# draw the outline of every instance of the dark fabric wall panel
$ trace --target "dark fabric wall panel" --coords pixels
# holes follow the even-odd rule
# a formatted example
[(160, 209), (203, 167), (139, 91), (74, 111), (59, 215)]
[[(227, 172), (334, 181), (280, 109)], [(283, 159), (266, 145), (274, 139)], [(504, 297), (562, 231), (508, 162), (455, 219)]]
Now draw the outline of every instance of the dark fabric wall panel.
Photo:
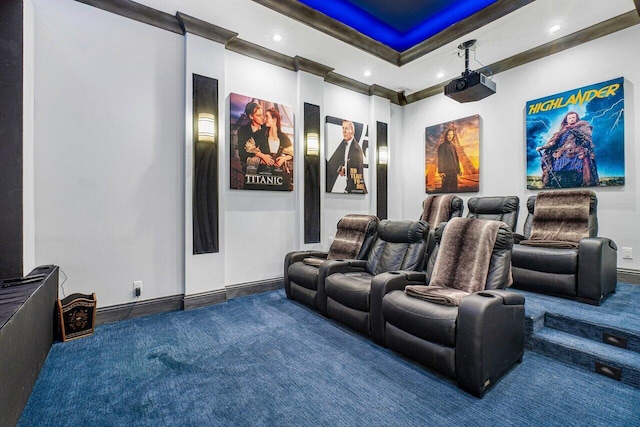
[(193, 253), (198, 254), (219, 252), (219, 207), (218, 182), (219, 178), (218, 153), (219, 134), (218, 129), (218, 80), (193, 74), (193, 135), (194, 139), (193, 164)]
[(23, 259), (23, 141), (23, 76), (22, 72), (23, 60), (23, 0), (1, 0), (0, 5), (0, 278), (22, 276)]
[(320, 236), (321, 223), (320, 200), (320, 155), (309, 155), (307, 152), (307, 137), (309, 133), (316, 133), (318, 136), (318, 144), (320, 140), (320, 107), (309, 103), (304, 103), (304, 136), (305, 140), (304, 155), (304, 243), (318, 243), (321, 241)]
[(387, 124), (382, 122), (376, 122), (377, 130), (376, 134), (377, 136), (377, 141), (376, 146), (378, 150), (377, 163), (377, 216), (381, 219), (387, 219), (388, 212), (387, 211), (387, 164), (380, 164), (380, 148), (383, 147), (388, 148), (387, 143), (388, 138), (387, 133)]

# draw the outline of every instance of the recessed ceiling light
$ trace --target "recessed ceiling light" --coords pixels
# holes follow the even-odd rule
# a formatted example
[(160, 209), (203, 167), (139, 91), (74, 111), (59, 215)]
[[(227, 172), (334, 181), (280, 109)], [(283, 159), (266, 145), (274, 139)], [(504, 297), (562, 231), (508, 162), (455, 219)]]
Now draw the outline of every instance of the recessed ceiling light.
[(370, 77), (372, 74), (373, 73), (369, 70), (365, 70), (364, 72), (364, 76), (366, 77)]
[(282, 36), (280, 34), (276, 34), (273, 36), (273, 40), (277, 42), (278, 42), (282, 40)]
[(561, 28), (560, 25), (555, 25), (549, 28), (549, 32), (552, 33), (556, 32)]
[(444, 72), (439, 72), (436, 76), (436, 78), (443, 78), (445, 76)]

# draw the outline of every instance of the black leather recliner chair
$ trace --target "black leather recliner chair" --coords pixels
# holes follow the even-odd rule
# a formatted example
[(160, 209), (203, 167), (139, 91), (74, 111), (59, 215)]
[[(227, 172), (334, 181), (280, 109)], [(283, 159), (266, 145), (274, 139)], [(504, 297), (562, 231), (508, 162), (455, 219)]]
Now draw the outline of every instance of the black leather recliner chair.
[[(568, 298), (594, 305), (599, 305), (605, 296), (615, 291), (617, 284), (617, 246), (610, 238), (598, 237), (597, 196), (593, 191), (590, 200), (588, 226), (588, 238), (581, 239), (577, 248), (564, 248), (536, 246), (514, 245), (512, 259), (514, 288)], [(527, 201), (528, 215), (523, 227), (524, 240), (530, 239), (537, 196), (533, 195)]]
[(468, 218), (474, 218), (501, 221), (508, 225), (512, 232), (516, 231), (519, 209), (519, 198), (516, 196), (493, 196), (491, 197), (473, 197), (468, 200), (467, 205), (469, 211), (467, 215)]
[[(524, 298), (521, 294), (503, 289), (508, 286), (513, 235), (506, 225), (501, 223), (491, 252), (483, 290), (472, 293), (461, 299), (458, 306), (440, 304), (410, 296), (404, 291), (407, 286), (431, 284), (438, 255), (454, 263), (461, 252), (456, 248), (446, 248), (441, 244), (443, 233), (452, 222), (445, 224), (441, 224), (435, 231), (436, 246), (428, 262), (426, 272), (411, 272), (401, 271), (385, 273), (375, 277), (371, 286), (371, 331), (374, 342), (399, 352), (455, 380), (459, 387), (478, 397), (482, 397), (486, 389), (508, 371), (513, 364), (521, 361), (524, 351)], [(471, 268), (462, 268), (460, 280), (465, 281)], [(474, 219), (460, 219), (456, 221), (483, 221)]]
[[(313, 258), (320, 261), (332, 258), (330, 254), (337, 252), (345, 252), (333, 250), (339, 243), (340, 237), (346, 234), (353, 238), (355, 234), (361, 233), (365, 235), (356, 235), (355, 238), (362, 237), (362, 244), (354, 251), (357, 255), (352, 258), (359, 260), (366, 259), (373, 243), (376, 239), (379, 219), (370, 215), (355, 215), (351, 214), (344, 217), (338, 222), (336, 236), (328, 252), (311, 250), (303, 251), (294, 251), (286, 254), (284, 262), (284, 286), (287, 297), (298, 301), (321, 312), (326, 314), (326, 297), (324, 293), (324, 287), (320, 288), (317, 284), (325, 279), (321, 276), (319, 266), (306, 263), (304, 259)], [(365, 231), (350, 229), (346, 224), (354, 221), (346, 221), (345, 218), (355, 218), (361, 221), (367, 221)]]
[(369, 335), (370, 331), (369, 311), (370, 305), (370, 284), (375, 275), (392, 270), (419, 270), (423, 268), (429, 225), (422, 221), (398, 221), (382, 220), (379, 225), (377, 237), (368, 256), (367, 260), (355, 261), (327, 261), (320, 267), (320, 276), (325, 278), (323, 283), (319, 283), (319, 288), (323, 287), (327, 300), (326, 304), (328, 317), (335, 319), (360, 332)]

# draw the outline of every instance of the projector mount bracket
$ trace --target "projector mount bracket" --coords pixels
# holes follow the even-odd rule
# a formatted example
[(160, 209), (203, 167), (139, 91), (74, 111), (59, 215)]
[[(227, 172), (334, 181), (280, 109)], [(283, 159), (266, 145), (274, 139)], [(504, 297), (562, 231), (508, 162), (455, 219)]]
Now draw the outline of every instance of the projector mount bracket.
[(470, 74), (469, 65), (469, 51), (470, 49), (475, 47), (476, 41), (477, 40), (473, 39), (460, 44), (457, 49), (464, 50), (465, 52), (465, 70), (462, 74), (462, 76), (467, 76)]

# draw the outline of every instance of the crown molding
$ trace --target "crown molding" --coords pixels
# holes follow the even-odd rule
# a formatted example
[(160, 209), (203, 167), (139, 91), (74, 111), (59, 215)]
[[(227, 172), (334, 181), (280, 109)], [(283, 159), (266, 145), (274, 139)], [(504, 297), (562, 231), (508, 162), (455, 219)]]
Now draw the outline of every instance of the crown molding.
[(176, 17), (184, 33), (188, 32), (199, 36), (225, 45), (230, 41), (238, 36), (238, 33), (233, 32), (218, 26), (211, 24), (207, 22), (180, 12), (176, 12)]
[(294, 59), (297, 71), (304, 71), (324, 78), (335, 69), (324, 65), (308, 59), (299, 56), (295, 56)]
[(233, 38), (224, 46), (229, 50), (243, 55), (275, 65), (292, 71), (296, 71), (296, 67), (294, 58), (288, 56), (253, 43), (237, 38)]
[(155, 9), (129, 0), (75, 0), (79, 2), (137, 21), (145, 23), (164, 30), (183, 35), (184, 33), (176, 17), (167, 13)]

